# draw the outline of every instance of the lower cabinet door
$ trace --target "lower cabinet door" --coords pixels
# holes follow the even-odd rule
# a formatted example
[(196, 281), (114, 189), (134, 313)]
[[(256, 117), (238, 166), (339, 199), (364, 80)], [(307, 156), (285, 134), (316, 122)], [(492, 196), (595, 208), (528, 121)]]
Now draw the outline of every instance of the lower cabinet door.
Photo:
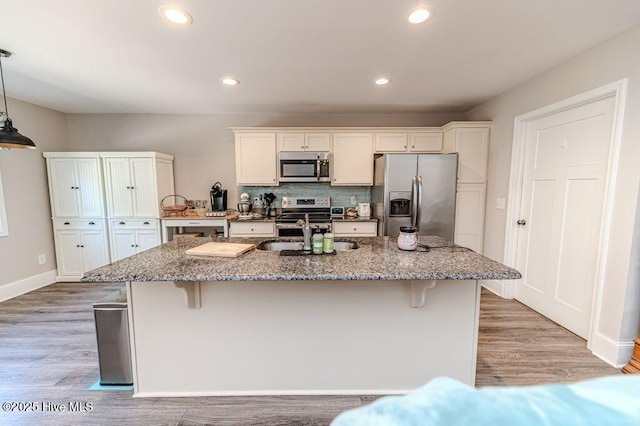
[(155, 229), (151, 230), (136, 230), (136, 252), (141, 252), (160, 245), (161, 241), (160, 234), (158, 230)]
[(56, 230), (57, 249), (56, 256), (57, 256), (58, 276), (80, 276), (83, 272), (83, 260), (81, 244), (81, 231), (77, 230)]
[(130, 256), (136, 254), (136, 244), (135, 231), (131, 229), (115, 229), (111, 231), (111, 253), (112, 261), (116, 261)]
[(101, 230), (91, 231), (93, 230), (82, 231), (82, 251), (84, 272), (103, 266), (109, 263), (105, 232)]

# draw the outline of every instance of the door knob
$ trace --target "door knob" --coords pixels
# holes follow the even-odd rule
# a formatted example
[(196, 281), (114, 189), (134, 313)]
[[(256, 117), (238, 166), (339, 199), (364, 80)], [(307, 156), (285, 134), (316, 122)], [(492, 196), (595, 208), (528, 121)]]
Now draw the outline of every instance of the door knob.
[(522, 219), (521, 219), (516, 222), (518, 225), (522, 225), (522, 226), (526, 225), (526, 220)]

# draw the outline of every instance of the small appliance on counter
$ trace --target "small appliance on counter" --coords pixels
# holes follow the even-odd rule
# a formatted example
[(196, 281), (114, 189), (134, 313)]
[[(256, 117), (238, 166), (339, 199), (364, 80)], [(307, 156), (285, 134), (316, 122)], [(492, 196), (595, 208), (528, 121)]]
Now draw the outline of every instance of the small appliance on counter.
[(345, 214), (345, 207), (343, 206), (332, 206), (331, 209), (331, 217), (334, 218), (344, 218)]
[(240, 213), (239, 218), (242, 219), (247, 219), (252, 217), (251, 210), (251, 204), (249, 200), (249, 194), (247, 193), (242, 193), (240, 197), (240, 201), (237, 205), (238, 210)]
[(216, 211), (227, 211), (227, 190), (222, 188), (220, 182), (216, 182), (212, 187), (210, 192), (211, 204), (211, 210), (215, 212)]
[(358, 217), (370, 217), (370, 203), (359, 203), (358, 206), (357, 211)]

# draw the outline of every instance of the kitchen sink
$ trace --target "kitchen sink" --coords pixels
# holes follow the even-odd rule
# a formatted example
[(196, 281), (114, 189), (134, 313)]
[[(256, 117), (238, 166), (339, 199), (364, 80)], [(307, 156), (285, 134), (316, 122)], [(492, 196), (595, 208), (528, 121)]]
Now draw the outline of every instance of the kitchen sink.
[[(258, 250), (271, 251), (302, 251), (303, 245), (303, 241), (286, 241), (269, 240), (261, 242), (257, 247)], [(358, 244), (354, 241), (334, 241), (334, 249), (337, 251), (346, 251), (356, 249), (358, 248)]]

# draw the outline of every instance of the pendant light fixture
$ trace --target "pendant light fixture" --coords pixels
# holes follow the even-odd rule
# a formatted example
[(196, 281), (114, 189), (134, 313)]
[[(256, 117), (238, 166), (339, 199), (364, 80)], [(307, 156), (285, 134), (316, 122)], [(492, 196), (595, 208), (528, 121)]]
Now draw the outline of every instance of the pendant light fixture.
[(5, 109), (4, 110), (5, 117), (4, 122), (0, 130), (0, 148), (36, 149), (34, 142), (30, 139), (20, 134), (17, 129), (12, 126), (12, 120), (9, 118), (8, 113), (2, 66), (2, 57), (8, 57), (12, 54), (6, 50), (0, 49), (0, 79), (2, 83), (2, 89)]

